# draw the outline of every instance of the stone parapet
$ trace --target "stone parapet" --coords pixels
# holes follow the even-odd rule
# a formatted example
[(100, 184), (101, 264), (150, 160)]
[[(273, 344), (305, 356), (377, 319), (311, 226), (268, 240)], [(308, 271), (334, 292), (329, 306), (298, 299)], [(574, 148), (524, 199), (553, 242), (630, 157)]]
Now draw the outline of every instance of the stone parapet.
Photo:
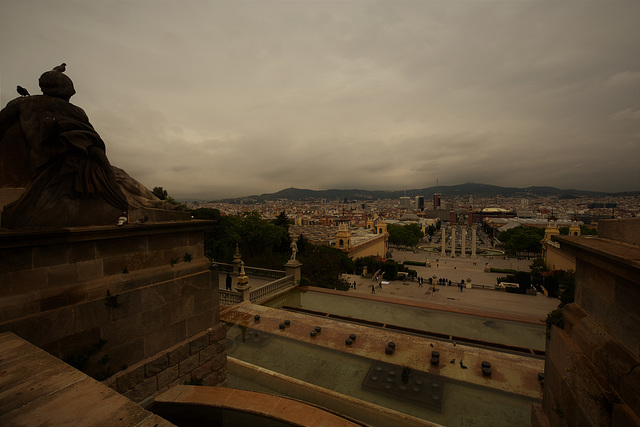
[(598, 222), (598, 235), (603, 238), (640, 245), (640, 221), (636, 218), (625, 218), (623, 219), (618, 219), (602, 220)]
[(637, 303), (640, 299), (640, 246), (603, 239), (574, 236), (555, 236), (554, 240), (559, 242), (562, 250), (576, 257), (576, 280), (575, 303), (608, 333), (620, 342), (636, 355), (640, 355), (640, 308)]
[(0, 332), (11, 331), (98, 379), (104, 378), (154, 356), (179, 343), (201, 334), (219, 323), (218, 271), (212, 273), (210, 261), (204, 257), (203, 230), (212, 225), (209, 220), (117, 227), (85, 227), (69, 229), (5, 232), (0, 234)]
[(600, 237), (554, 236), (553, 240), (560, 244), (560, 251), (576, 258), (576, 277), (575, 302), (562, 308), (563, 328), (551, 325), (546, 350), (542, 411), (532, 410), (532, 425), (571, 426), (640, 426), (640, 305), (640, 247), (637, 243), (640, 227), (640, 217), (629, 220), (601, 221), (598, 226)]
[(213, 222), (203, 221), (116, 227), (83, 227), (52, 230), (0, 232), (0, 322), (104, 297), (107, 289), (111, 288), (111, 293), (140, 286), (136, 282), (152, 282), (165, 281), (177, 277), (176, 270), (187, 271), (186, 264), (193, 270), (202, 270), (202, 265), (208, 262), (204, 256), (203, 230)]

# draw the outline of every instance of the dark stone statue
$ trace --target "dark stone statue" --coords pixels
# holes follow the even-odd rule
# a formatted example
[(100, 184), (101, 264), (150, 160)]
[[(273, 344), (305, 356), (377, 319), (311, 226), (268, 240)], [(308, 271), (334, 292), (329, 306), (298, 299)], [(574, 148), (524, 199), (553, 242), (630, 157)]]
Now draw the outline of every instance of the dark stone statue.
[(123, 171), (112, 167), (107, 158), (105, 144), (93, 127), (84, 111), (68, 101), (76, 93), (71, 79), (63, 73), (65, 67), (60, 66), (40, 76), (39, 83), (43, 95), (25, 96), (12, 100), (0, 112), (0, 189), (24, 189), (18, 199), (5, 205), (1, 215), (1, 228), (51, 227), (95, 225), (115, 225), (120, 217), (132, 206), (145, 206), (162, 207), (163, 203)]

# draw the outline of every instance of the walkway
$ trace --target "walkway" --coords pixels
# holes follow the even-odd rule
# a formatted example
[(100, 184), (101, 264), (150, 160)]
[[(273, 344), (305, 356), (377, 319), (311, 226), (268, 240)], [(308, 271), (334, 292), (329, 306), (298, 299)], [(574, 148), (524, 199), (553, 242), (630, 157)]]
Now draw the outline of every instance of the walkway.
[[(444, 258), (422, 252), (416, 254), (412, 252), (394, 250), (394, 260), (399, 261), (408, 260), (424, 262), (428, 257), (433, 267), (407, 266), (417, 271), (418, 275), (426, 279), (433, 276), (447, 278), (453, 282), (451, 287), (435, 285), (437, 290), (433, 295), (427, 283), (419, 287), (417, 281), (394, 281), (382, 285), (382, 289), (378, 288), (381, 282), (375, 282), (357, 275), (344, 275), (345, 279), (351, 283), (356, 282), (356, 290), (350, 288), (349, 292), (386, 301), (396, 299), (415, 304), (422, 304), (427, 307), (456, 311), (479, 315), (486, 315), (523, 321), (543, 322), (549, 312), (557, 307), (559, 300), (541, 295), (534, 296), (508, 293), (502, 291), (477, 289), (464, 289), (461, 293), (456, 284), (471, 277), (473, 284), (496, 284), (496, 279), (505, 274), (484, 272), (484, 265), (486, 261), (496, 268), (510, 268), (527, 272), (532, 261), (505, 260), (497, 257), (492, 260), (463, 258)], [(375, 285), (375, 296), (371, 292), (371, 285)]]
[(66, 426), (111, 426), (166, 427), (174, 425), (160, 417), (145, 410), (137, 404), (61, 361), (55, 357), (10, 332), (0, 334), (0, 425), (6, 426), (29, 425)]

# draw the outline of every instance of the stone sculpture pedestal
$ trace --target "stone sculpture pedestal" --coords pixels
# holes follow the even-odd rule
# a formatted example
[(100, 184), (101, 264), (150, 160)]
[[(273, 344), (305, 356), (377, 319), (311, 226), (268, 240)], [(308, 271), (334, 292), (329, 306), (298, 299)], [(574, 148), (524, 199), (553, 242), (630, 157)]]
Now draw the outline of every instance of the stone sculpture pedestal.
[(299, 283), (301, 276), (301, 271), (302, 263), (296, 260), (289, 260), (285, 265), (285, 270), (287, 275), (292, 275), (294, 278), (294, 284), (297, 286)]

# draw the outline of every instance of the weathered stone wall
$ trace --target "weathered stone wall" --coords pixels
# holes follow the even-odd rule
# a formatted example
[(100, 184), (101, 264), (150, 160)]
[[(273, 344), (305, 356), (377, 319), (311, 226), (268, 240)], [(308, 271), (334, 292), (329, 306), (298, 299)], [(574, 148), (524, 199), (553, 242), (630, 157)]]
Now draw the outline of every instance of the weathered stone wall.
[(576, 271), (576, 261), (574, 257), (548, 243), (544, 243), (544, 258), (546, 266), (551, 270), (562, 270), (569, 271), (569, 270)]
[(386, 256), (387, 248), (388, 250), (386, 243), (387, 239), (386, 235), (382, 235), (377, 238), (359, 245), (354, 248), (350, 250), (348, 254), (351, 259), (356, 259), (361, 257), (374, 256)]
[[(219, 331), (218, 274), (210, 270), (210, 263), (204, 256), (203, 231), (211, 222), (190, 221), (119, 227), (88, 227), (47, 231), (0, 232), (0, 332), (10, 331), (83, 370), (100, 380), (120, 371), (128, 372), (143, 361), (145, 365), (174, 346), (189, 346), (189, 363), (178, 370), (181, 378), (197, 369), (198, 375), (215, 365), (218, 374), (203, 375), (210, 381), (224, 382), (224, 366), (211, 361), (224, 356), (224, 345), (212, 344), (191, 353), (193, 340), (203, 343), (209, 329)], [(142, 395), (140, 384), (130, 387), (139, 402)], [(142, 384), (150, 384), (149, 376), (141, 379)], [(165, 373), (160, 376), (164, 381), (172, 375)]]
[[(534, 409), (532, 416), (533, 426), (640, 426), (640, 305), (640, 246), (629, 243), (638, 235), (625, 237), (627, 231), (633, 235), (639, 228), (640, 218), (628, 222), (612, 221), (601, 221), (605, 237), (592, 238), (569, 236), (553, 237), (561, 244), (561, 249), (576, 257), (576, 302), (563, 307), (564, 329), (552, 325), (546, 351), (542, 412)], [(624, 237), (619, 240), (611, 239), (618, 236)]]
[(224, 324), (219, 323), (213, 327), (139, 362), (104, 381), (104, 384), (135, 401), (140, 402), (165, 391), (176, 385), (190, 384), (215, 386), (226, 385), (226, 328)]

